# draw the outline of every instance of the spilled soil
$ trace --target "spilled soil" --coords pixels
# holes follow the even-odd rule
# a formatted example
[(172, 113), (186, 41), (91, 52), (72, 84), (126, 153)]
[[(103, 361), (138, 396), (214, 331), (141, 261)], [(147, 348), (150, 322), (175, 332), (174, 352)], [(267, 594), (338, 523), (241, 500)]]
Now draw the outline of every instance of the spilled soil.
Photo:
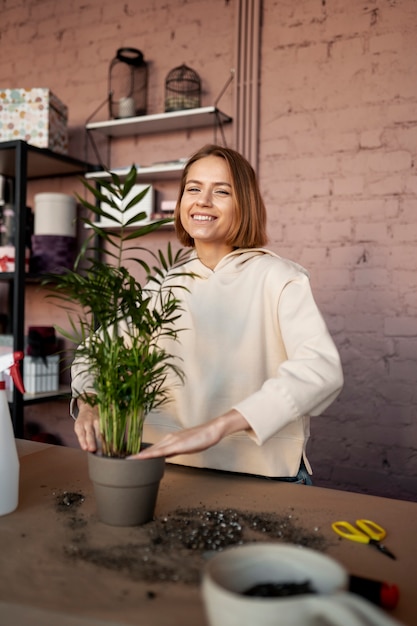
[(89, 521), (83, 513), (84, 494), (77, 492), (63, 492), (55, 495), (55, 507), (63, 515), (63, 521), (71, 531), (70, 539), (63, 548), (66, 558), (87, 562), (97, 567), (117, 571), (133, 580), (139, 580), (151, 583), (178, 582), (194, 585), (199, 584), (204, 563), (214, 553), (231, 546), (260, 541), (277, 541), (311, 548), (320, 551), (326, 551), (327, 542), (317, 528), (305, 529), (294, 514), (256, 513), (228, 508), (212, 510), (203, 507), (189, 508), (179, 508), (138, 528), (137, 541), (122, 542), (104, 548), (96, 547), (89, 537), (88, 529)]

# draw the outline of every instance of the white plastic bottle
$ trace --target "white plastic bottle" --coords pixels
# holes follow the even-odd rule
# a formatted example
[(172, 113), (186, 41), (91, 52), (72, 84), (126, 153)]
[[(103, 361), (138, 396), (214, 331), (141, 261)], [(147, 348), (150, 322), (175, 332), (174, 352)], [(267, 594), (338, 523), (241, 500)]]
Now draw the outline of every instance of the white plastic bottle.
[(24, 354), (21, 350), (0, 355), (0, 516), (8, 514), (14, 511), (18, 507), (19, 491), (20, 466), (7, 397), (3, 372), (8, 372), (11, 376), (18, 390), (23, 394), (25, 391), (19, 366), (20, 362), (24, 358)]
[(4, 381), (2, 372), (0, 375), (0, 516), (10, 513), (16, 509), (18, 505), (19, 493), (19, 483), (20, 465), (15, 440)]

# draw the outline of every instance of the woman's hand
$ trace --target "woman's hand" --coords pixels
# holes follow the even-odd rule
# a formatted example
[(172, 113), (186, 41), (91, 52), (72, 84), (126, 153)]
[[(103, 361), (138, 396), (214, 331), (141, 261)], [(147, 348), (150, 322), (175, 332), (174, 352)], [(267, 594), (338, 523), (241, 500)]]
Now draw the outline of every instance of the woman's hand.
[(99, 428), (99, 420), (98, 409), (97, 407), (93, 407), (78, 398), (77, 401), (79, 412), (74, 425), (74, 430), (79, 442), (81, 448), (86, 451), (93, 452), (97, 451), (97, 443), (100, 439)]
[(208, 449), (216, 444), (227, 435), (240, 431), (247, 430), (249, 426), (245, 418), (235, 410), (232, 410), (227, 413), (210, 421), (205, 424), (187, 429), (167, 435), (159, 442), (147, 448), (136, 455), (131, 455), (130, 459), (146, 459), (160, 457), (170, 457), (178, 455), (196, 453)]

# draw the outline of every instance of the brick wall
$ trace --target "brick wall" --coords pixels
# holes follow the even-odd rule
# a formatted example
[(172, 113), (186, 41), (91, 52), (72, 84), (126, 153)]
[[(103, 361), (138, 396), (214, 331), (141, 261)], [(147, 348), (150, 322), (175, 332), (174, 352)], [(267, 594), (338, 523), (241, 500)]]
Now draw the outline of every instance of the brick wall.
[(398, 497), (417, 499), (417, 438), (416, 383), (417, 329), (416, 308), (417, 220), (415, 160), (417, 132), (417, 76), (414, 60), (416, 51), (417, 5), (412, 1), (343, 2), (335, 1), (286, 3), (278, 0), (264, 2), (264, 13), (261, 102), (260, 177), (274, 226), (271, 232), (271, 246), (281, 254), (294, 258), (310, 270), (314, 292), (341, 352), (345, 373), (345, 388), (337, 402), (324, 415), (314, 419), (310, 449), (317, 484)]
[[(417, 87), (416, 52), (417, 6), (414, 0), (296, 0), (264, 0), (261, 51), (259, 176), (269, 213), (270, 247), (283, 256), (296, 260), (309, 269), (316, 298), (342, 354), (346, 381), (344, 390), (335, 404), (313, 422), (310, 449), (316, 484), (403, 498), (417, 499), (416, 355), (417, 351), (416, 193), (417, 177), (414, 173), (417, 137)], [(48, 86), (69, 106), (70, 153), (85, 159), (85, 121), (106, 100), (108, 65), (121, 45), (141, 48), (149, 65), (148, 113), (163, 112), (165, 77), (171, 68), (186, 62), (203, 78), (203, 105), (213, 104), (235, 63), (235, 22), (238, 0), (147, 0), (119, 3), (102, 0), (62, 2), (58, 0), (3, 0), (0, 27), (0, 87)], [(186, 156), (214, 136), (211, 130), (129, 139), (112, 146), (111, 165), (118, 166)], [(71, 190), (67, 181), (51, 181), (32, 184), (31, 193), (41, 190)], [(220, 102), (221, 108), (232, 116), (235, 90), (233, 83)], [(108, 119), (106, 107), (101, 108), (94, 119)], [(225, 130), (229, 146), (233, 141), (233, 126)], [(162, 195), (175, 193), (169, 185), (161, 184)], [(33, 318), (42, 318), (42, 300)], [(34, 310), (36, 297), (32, 293), (30, 301)], [(95, 158), (89, 147), (88, 158)]]

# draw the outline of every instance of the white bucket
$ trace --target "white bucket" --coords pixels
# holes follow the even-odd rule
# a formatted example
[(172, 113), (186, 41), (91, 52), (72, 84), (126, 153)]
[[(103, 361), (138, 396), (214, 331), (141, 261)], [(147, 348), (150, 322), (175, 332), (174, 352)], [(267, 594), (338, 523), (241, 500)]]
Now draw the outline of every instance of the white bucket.
[(39, 193), (34, 196), (35, 205), (34, 216), (34, 235), (54, 235), (76, 237), (76, 202), (75, 198), (69, 195), (61, 193)]

